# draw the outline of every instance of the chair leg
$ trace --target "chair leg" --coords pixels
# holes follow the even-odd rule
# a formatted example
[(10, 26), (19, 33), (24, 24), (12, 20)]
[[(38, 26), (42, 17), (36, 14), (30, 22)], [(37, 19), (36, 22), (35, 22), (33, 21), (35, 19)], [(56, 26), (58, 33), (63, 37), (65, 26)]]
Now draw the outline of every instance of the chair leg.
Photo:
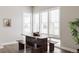
[(19, 42), (19, 50), (24, 50), (24, 44), (23, 44)]

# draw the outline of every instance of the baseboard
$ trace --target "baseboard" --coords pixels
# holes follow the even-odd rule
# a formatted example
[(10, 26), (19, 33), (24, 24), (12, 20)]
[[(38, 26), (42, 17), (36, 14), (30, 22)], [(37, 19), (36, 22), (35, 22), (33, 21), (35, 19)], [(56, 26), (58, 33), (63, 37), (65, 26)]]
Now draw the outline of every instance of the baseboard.
[(76, 53), (78, 51), (75, 49), (64, 47), (62, 45), (61, 49), (63, 49), (69, 51)]

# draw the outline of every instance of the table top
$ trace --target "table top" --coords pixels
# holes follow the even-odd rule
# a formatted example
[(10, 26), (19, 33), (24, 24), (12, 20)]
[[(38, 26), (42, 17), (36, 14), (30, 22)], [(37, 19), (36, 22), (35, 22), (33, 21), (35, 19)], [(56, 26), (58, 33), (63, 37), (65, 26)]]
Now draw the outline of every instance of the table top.
[(28, 36), (41, 38), (52, 38), (61, 39), (59, 38), (61, 37), (56, 35), (50, 34), (49, 35), (44, 33), (40, 33), (40, 36), (33, 36), (33, 33), (26, 33), (28, 34), (23, 33), (20, 35), (24, 36)]
[(34, 36), (31, 34), (21, 34), (24, 36), (29, 36), (37, 38), (48, 38), (48, 36), (46, 35)]
[[(33, 36), (33, 34), (32, 33), (28, 33), (26, 34), (20, 34), (23, 36), (29, 36), (37, 38), (56, 38), (54, 37), (50, 35), (49, 37), (48, 34), (40, 34), (40, 36)], [(59, 42), (47, 40), (51, 43), (54, 43), (55, 44)], [(24, 43), (26, 42), (23, 40), (16, 40)], [(59, 38), (60, 37), (57, 38), (58, 40)]]

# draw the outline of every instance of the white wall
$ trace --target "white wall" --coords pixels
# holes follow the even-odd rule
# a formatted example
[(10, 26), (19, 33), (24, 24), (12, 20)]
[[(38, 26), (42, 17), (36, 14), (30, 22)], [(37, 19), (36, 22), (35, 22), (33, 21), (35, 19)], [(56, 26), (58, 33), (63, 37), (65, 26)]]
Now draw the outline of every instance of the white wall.
[[(23, 13), (31, 13), (32, 10), (31, 7), (18, 6), (14, 7), (16, 6), (8, 6), (10, 7), (5, 6), (4, 7), (0, 7), (0, 44), (3, 43), (8, 43), (16, 41), (16, 40), (21, 38), (22, 36), (21, 37), (22, 31), (23, 28), (22, 27), (23, 23), (22, 25), (23, 19)], [(4, 27), (3, 24), (3, 18), (11, 18), (11, 27)]]
[(61, 10), (60, 17), (61, 17), (60, 22), (60, 33), (61, 37), (60, 35), (61, 39), (61, 47), (63, 47), (71, 51), (76, 51), (73, 49), (76, 49), (76, 46), (74, 40), (72, 38), (71, 31), (70, 33), (69, 26), (69, 22), (74, 20), (74, 18), (79, 18), (79, 7), (77, 6), (78, 7), (74, 6), (70, 6), (68, 7), (65, 6), (61, 7), (61, 8), (60, 12)]

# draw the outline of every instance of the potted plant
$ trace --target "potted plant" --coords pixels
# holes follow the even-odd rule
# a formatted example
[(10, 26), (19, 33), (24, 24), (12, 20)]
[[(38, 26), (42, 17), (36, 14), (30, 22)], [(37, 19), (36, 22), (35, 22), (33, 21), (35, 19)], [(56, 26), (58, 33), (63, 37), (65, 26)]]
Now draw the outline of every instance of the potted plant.
[(68, 24), (70, 24), (70, 30), (72, 34), (74, 40), (76, 44), (77, 50), (78, 53), (79, 51), (79, 18), (75, 18), (77, 19), (74, 21), (72, 21)]

